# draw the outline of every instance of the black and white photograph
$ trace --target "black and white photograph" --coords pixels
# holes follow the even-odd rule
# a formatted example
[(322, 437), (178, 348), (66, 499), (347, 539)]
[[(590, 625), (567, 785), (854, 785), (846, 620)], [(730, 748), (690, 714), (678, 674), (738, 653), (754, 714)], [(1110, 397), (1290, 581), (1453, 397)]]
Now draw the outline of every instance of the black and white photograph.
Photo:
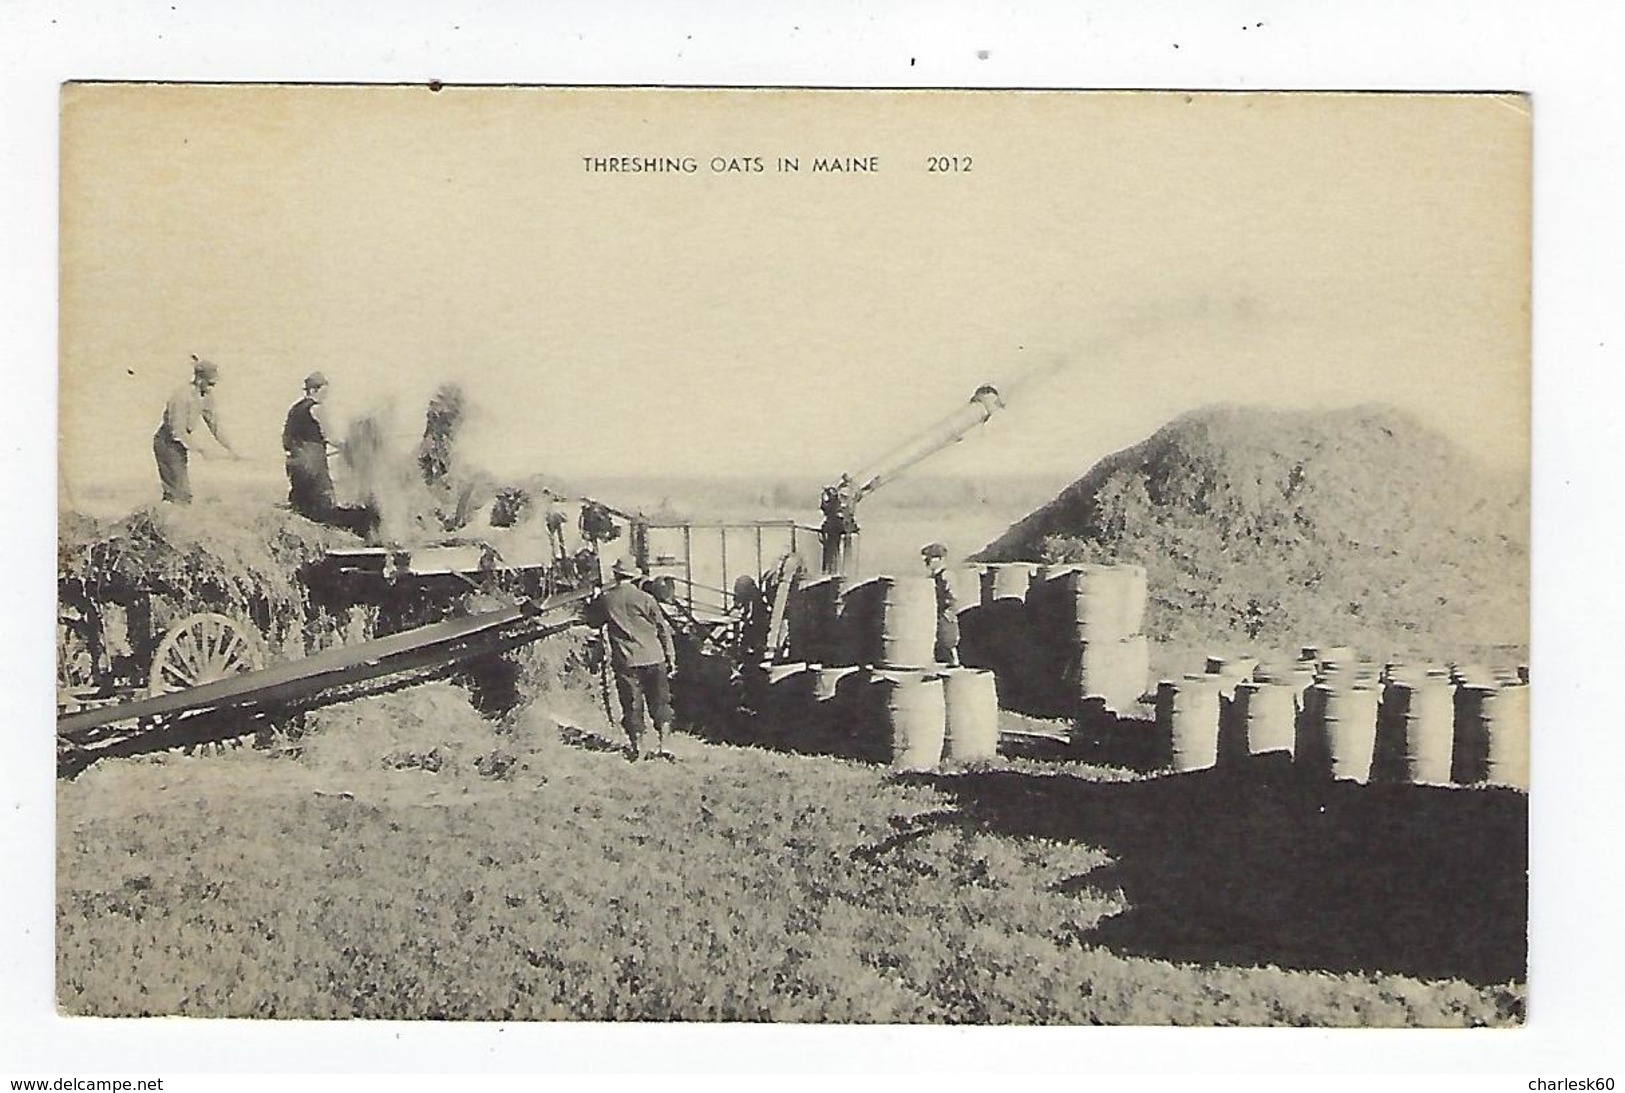
[(65, 1016), (395, 1021), (1520, 1028), (1529, 1017), (1529, 799), (1563, 787), (1531, 784), (1530, 621), (1532, 104), (1519, 93), (1132, 92), (76, 82), (61, 89), (54, 994)]

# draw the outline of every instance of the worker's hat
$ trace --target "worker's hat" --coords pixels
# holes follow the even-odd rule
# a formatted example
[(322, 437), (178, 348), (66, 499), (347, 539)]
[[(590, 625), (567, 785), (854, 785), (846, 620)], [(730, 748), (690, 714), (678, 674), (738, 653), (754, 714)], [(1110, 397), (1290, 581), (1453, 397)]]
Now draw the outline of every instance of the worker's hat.
[(308, 375), (304, 381), (304, 389), (308, 391), (317, 389), (328, 385), (328, 381), (324, 374), (318, 370)]
[(612, 568), (612, 572), (618, 579), (625, 578), (636, 579), (639, 574), (636, 566), (630, 559), (622, 557), (616, 559)]
[(205, 380), (211, 383), (218, 382), (219, 373), (218, 366), (210, 361), (199, 358), (194, 354), (193, 359), (193, 375), (195, 380)]
[(921, 552), (922, 557), (928, 560), (945, 558), (948, 553), (946, 546), (939, 542), (933, 542), (922, 547)]

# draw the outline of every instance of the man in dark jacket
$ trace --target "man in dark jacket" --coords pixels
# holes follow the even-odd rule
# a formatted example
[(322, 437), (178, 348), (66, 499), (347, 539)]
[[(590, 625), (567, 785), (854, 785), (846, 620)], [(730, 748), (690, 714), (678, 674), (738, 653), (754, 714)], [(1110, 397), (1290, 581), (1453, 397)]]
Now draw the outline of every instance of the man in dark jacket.
[(290, 488), (289, 500), (294, 510), (307, 518), (320, 523), (331, 523), (335, 506), (333, 485), (328, 462), (328, 433), (322, 411), (322, 404), (327, 392), (327, 380), (321, 372), (313, 372), (304, 381), (304, 396), (289, 409), (286, 419), (282, 439)]
[(338, 506), (335, 501), (334, 485), (329, 467), (330, 433), (324, 410), (328, 382), (322, 372), (313, 372), (304, 381), (304, 396), (291, 407), (287, 415), (282, 436), (286, 470), (290, 485), (289, 500), (294, 511), (312, 521), (348, 530), (366, 539), (377, 531), (378, 514), (370, 508)]
[(670, 627), (655, 598), (638, 587), (636, 569), (630, 561), (621, 558), (613, 566), (615, 583), (590, 602), (585, 613), (588, 622), (602, 628), (607, 638), (609, 655), (622, 712), (622, 726), (628, 737), (627, 759), (635, 761), (643, 755), (641, 748), (648, 716), (652, 716), (658, 746), (650, 757), (674, 759), (666, 747), (666, 738), (672, 719), (670, 680), (677, 659)]
[(937, 625), (934, 657), (938, 662), (954, 667), (959, 667), (958, 645), (960, 638), (957, 599), (952, 588), (945, 563), (947, 549), (943, 544), (934, 542), (922, 548), (922, 558), (936, 586)]

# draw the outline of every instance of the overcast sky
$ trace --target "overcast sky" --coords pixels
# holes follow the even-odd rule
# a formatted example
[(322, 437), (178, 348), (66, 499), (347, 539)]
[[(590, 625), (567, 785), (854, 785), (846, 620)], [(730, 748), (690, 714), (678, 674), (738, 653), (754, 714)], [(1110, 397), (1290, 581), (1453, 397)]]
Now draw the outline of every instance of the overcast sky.
[[(477, 408), (469, 443), (494, 472), (839, 474), (963, 403), (982, 381), (1006, 387), (1010, 408), (974, 438), (921, 471), (1077, 473), (1186, 410), (1217, 400), (1291, 406), (1393, 402), (1503, 467), (1528, 465), (1529, 111), (1518, 98), (1288, 95), (563, 91), (497, 89), (138, 87), (89, 84), (63, 96), (62, 465), (73, 485), (151, 473), (150, 439), (168, 390), (185, 381), (194, 351), (221, 364), (221, 412), (238, 445), (274, 472), (282, 417), (309, 370), (326, 372), (339, 419), (393, 401), (402, 431), (415, 431), (435, 383), (460, 380)], [(583, 156), (694, 156), (697, 171), (630, 175), (586, 170)], [(874, 174), (813, 173), (816, 156), (878, 156)], [(970, 172), (928, 173), (928, 155), (970, 157)], [(711, 160), (753, 156), (763, 172), (716, 173)], [(799, 157), (800, 173), (775, 172), (777, 156)]]

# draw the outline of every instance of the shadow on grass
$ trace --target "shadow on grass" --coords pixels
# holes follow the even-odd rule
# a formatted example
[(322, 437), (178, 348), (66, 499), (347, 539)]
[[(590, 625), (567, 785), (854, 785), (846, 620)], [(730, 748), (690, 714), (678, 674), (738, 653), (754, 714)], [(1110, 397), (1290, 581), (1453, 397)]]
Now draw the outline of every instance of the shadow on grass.
[(710, 743), (754, 747), (786, 754), (814, 755), (885, 764), (890, 758), (891, 739), (873, 730), (874, 726), (855, 713), (861, 699), (854, 696), (864, 683), (856, 674), (842, 681), (843, 699), (838, 707), (834, 703), (818, 705), (809, 711), (790, 704), (788, 709), (769, 708), (759, 711), (748, 709), (738, 689), (719, 688), (703, 694), (676, 697), (677, 728)]
[(1241, 767), (1118, 783), (1001, 771), (918, 777), (952, 797), (972, 821), (1001, 834), (1088, 843), (1113, 856), (1112, 880), (1122, 887), (1130, 909), (1102, 923), (1087, 939), (1120, 952), (1170, 960), (1457, 978), (1481, 985), (1524, 979), (1526, 963), (1527, 881), (1527, 798), (1509, 790), (1308, 782), (1281, 756), (1264, 756)]

